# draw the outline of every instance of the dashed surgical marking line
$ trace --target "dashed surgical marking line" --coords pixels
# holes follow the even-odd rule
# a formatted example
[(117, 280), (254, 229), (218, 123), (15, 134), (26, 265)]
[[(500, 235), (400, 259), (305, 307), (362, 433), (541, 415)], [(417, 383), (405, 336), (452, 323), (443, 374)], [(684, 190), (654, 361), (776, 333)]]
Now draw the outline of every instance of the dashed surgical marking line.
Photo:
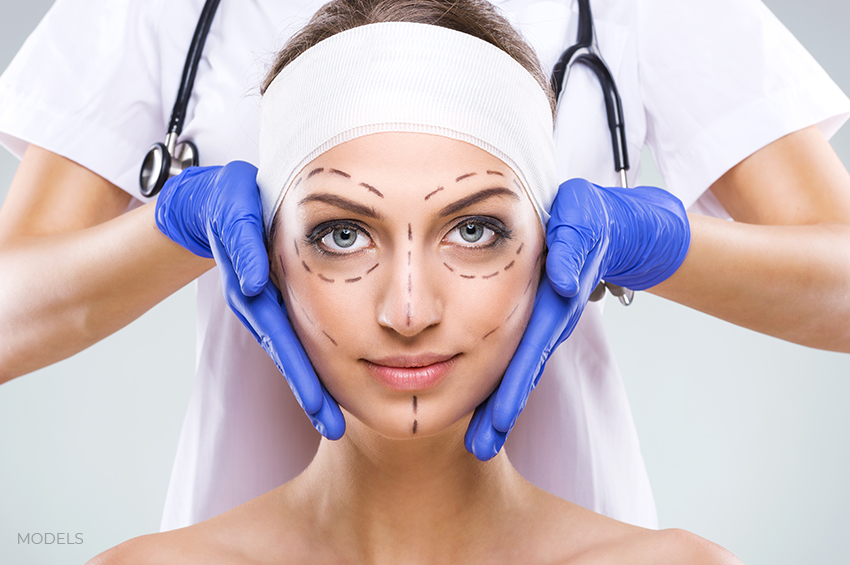
[(488, 279), (496, 276), (499, 274), (499, 270), (495, 272), (488, 275), (484, 275), (480, 278), (484, 279)]
[(286, 276), (286, 273), (283, 261), (282, 254), (278, 254), (279, 265), (283, 275)]
[(513, 184), (521, 191), (523, 190), (523, 188), (522, 186), (516, 178), (512, 179)]
[(304, 268), (308, 273), (312, 273), (312, 271), (305, 261), (302, 260), (302, 265)]
[(474, 275), (468, 275), (460, 274), (459, 276), (463, 278), (469, 279), (473, 279), (477, 277)]
[(324, 171), (324, 168), (319, 167), (319, 168), (314, 169), (308, 173), (307, 177), (308, 179), (315, 175), (320, 173)]
[(328, 333), (323, 330), (322, 331), (323, 335), (329, 339), (331, 343), (335, 346), (338, 346), (338, 344)]
[(446, 263), (444, 261), (443, 264), (449, 271), (454, 272), (454, 269)]
[(524, 241), (523, 244), (522, 242), (516, 252), (517, 255), (521, 252), (524, 246)]
[(406, 324), (407, 326), (411, 326), (411, 306), (409, 302), (406, 306)]
[(412, 428), (412, 433), (415, 434), (416, 434), (418, 426), (418, 421), (416, 420), (414, 420)]
[(367, 274), (367, 275), (377, 268), (379, 265), (379, 263), (377, 263), (377, 264), (369, 269), (365, 274)]
[(495, 175), (504, 176), (503, 172), (491, 170), (487, 170), (486, 173), (486, 174), (491, 175)]
[(498, 326), (484, 335), (482, 338), (482, 340), (484, 340), (499, 329), (502, 326)]
[(318, 273), (317, 276), (322, 280), (329, 283), (334, 283), (335, 281), (334, 279), (328, 278), (323, 275), (324, 274)]
[[(299, 307), (306, 318), (310, 324), (314, 325), (313, 321), (301, 303), (295, 299), (294, 294), (293, 296), (293, 301), (298, 302), (299, 306)], [(290, 289), (290, 294), (292, 294), (291, 287)]]
[(362, 182), (358, 185), (366, 188), (371, 192), (375, 194), (381, 198), (384, 198), (384, 195), (378, 190), (374, 187), (366, 183)]
[(408, 277), (408, 284), (407, 288), (409, 296), (410, 295), (412, 295), (412, 276), (409, 272)]
[(435, 190), (425, 196), (424, 199), (426, 201), (432, 196), (441, 191), (444, 190), (444, 187), (440, 186)]
[(471, 173), (468, 173), (460, 176), (456, 178), (456, 182), (459, 182), (467, 178), (477, 175), (476, 171)]
[(411, 241), (412, 241), (413, 237), (412, 236), (412, 227), (410, 223), (408, 225), (408, 240)]
[(517, 304), (508, 316), (505, 321), (507, 322), (514, 314), (517, 310), (519, 306), (519, 304)]
[(505, 272), (506, 271), (510, 269), (515, 263), (515, 262), (513, 259), (509, 264), (504, 267)]
[(418, 410), (418, 407), (417, 396), (414, 395), (413, 398), (413, 413), (416, 414)]
[(527, 284), (523, 293), (523, 295), (526, 293), (531, 285), (532, 281), (533, 283), (534, 278), (532, 277)]
[(407, 256), (408, 260), (408, 262), (407, 263), (409, 267), (411, 265), (412, 257), (412, 252), (410, 251), (409, 250)]
[(300, 184), (303, 179), (303, 177), (299, 177), (294, 183), (292, 187), (293, 190)]
[(330, 168), (329, 173), (338, 175), (343, 177), (347, 179), (351, 179), (351, 175), (343, 171), (336, 169), (331, 169)]
[(363, 277), (359, 276), (354, 278), (345, 279), (344, 283), (351, 283), (356, 282), (362, 279), (362, 278)]
[(300, 252), (299, 247), (297, 243), (297, 240), (294, 239), (293, 241), (295, 250), (297, 257), (301, 258), (300, 257)]

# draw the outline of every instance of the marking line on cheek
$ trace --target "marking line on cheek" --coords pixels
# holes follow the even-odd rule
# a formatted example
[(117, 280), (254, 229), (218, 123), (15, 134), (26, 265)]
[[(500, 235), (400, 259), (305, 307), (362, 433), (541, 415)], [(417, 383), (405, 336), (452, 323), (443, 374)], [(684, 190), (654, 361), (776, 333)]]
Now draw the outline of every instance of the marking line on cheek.
[(317, 273), (318, 278), (319, 278), (324, 281), (330, 283), (334, 283), (335, 281), (334, 279), (328, 278), (323, 275), (324, 274), (319, 273), (318, 275)]
[(454, 269), (446, 263), (444, 261), (443, 264), (449, 271), (454, 272)]
[(471, 173), (468, 173), (457, 177), (455, 182), (459, 182), (467, 178), (477, 175), (476, 171)]
[(362, 279), (361, 275), (357, 277), (348, 279), (345, 279), (344, 283), (351, 283), (356, 282)]
[(367, 275), (377, 268), (379, 265), (379, 263), (377, 263), (377, 264), (369, 269), (366, 273)]
[(498, 326), (484, 335), (482, 338), (482, 340), (484, 340), (499, 329), (502, 326)]
[(413, 413), (416, 414), (418, 410), (418, 407), (417, 396), (414, 395), (413, 398)]
[(524, 246), (524, 241), (519, 247), (516, 252), (517, 255), (521, 252)]
[(308, 173), (307, 177), (308, 179), (315, 175), (323, 172), (325, 168), (318, 168), (314, 169)]
[(297, 240), (293, 239), (296, 256), (300, 258), (300, 252), (299, 247), (297, 243)]
[(491, 170), (487, 170), (486, 173), (486, 174), (491, 175), (495, 175), (504, 176), (503, 172)]
[(424, 199), (426, 201), (432, 196), (441, 191), (444, 190), (444, 187), (440, 186), (435, 190), (425, 196)]
[(338, 175), (343, 177), (347, 179), (351, 179), (351, 175), (343, 171), (336, 169), (329, 169), (329, 173)]
[(412, 428), (412, 433), (415, 434), (416, 434), (418, 426), (418, 421), (416, 420), (414, 420)]
[(527, 284), (523, 293), (523, 295), (527, 292), (530, 286), (534, 279), (533, 276), (532, 277)]
[(338, 346), (338, 344), (328, 333), (323, 330), (322, 331), (323, 335), (325, 335), (330, 341), (334, 346)]
[(496, 276), (499, 274), (499, 270), (495, 272), (488, 275), (484, 275), (483, 274), (482, 279), (488, 279)]
[(519, 305), (520, 304), (517, 304), (508, 316), (505, 321), (507, 322), (514, 314), (518, 309)]
[(302, 260), (302, 265), (308, 273), (312, 273), (312, 271), (305, 261)]
[(283, 261), (282, 254), (278, 254), (278, 258), (281, 271), (284, 276), (286, 275), (286, 273)]
[(374, 187), (366, 183), (362, 182), (358, 185), (365, 188), (366, 188), (371, 192), (375, 194), (380, 198), (384, 198), (384, 195), (378, 190)]
[(505, 272), (506, 271), (508, 270), (514, 265), (515, 261), (513, 259), (508, 265), (504, 267)]
[(460, 274), (459, 276), (466, 279), (473, 279), (477, 277), (474, 275), (468, 275)]

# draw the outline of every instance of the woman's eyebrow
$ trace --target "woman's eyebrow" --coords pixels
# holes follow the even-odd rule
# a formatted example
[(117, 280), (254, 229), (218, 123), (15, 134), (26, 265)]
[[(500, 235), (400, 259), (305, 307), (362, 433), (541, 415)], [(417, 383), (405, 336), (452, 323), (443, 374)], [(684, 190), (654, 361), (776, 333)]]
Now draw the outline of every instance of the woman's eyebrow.
[(508, 188), (502, 187), (488, 188), (474, 193), (446, 206), (439, 211), (439, 216), (447, 216), (456, 213), (458, 211), (492, 197), (501, 196), (508, 196), (516, 200), (520, 200), (519, 196)]
[(374, 208), (355, 202), (339, 196), (326, 193), (310, 194), (298, 202), (298, 206), (302, 206), (310, 202), (319, 202), (334, 206), (360, 215), (378, 220), (384, 219)]

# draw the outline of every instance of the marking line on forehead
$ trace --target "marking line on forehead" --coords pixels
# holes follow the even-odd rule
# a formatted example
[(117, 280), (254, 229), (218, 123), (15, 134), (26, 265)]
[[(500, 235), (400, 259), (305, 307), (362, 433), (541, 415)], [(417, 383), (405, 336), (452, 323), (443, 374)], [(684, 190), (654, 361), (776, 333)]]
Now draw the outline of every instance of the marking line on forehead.
[(491, 170), (487, 170), (485, 174), (492, 175), (504, 176), (503, 172)]
[(293, 242), (294, 242), (294, 246), (296, 253), (297, 257), (301, 258), (300, 257), (300, 251), (296, 239), (294, 239)]
[(384, 198), (384, 196), (381, 192), (371, 185), (368, 184), (364, 182), (360, 182), (359, 186), (366, 188), (371, 192), (375, 194), (380, 198)]
[(476, 172), (472, 172), (460, 176), (456, 178), (455, 182), (459, 182), (467, 178), (477, 175), (477, 173)]
[(315, 175), (323, 172), (325, 168), (320, 167), (315, 169), (314, 169), (308, 173), (307, 177), (308, 179)]
[(318, 202), (333, 206), (364, 216), (378, 220), (382, 220), (384, 218), (373, 208), (353, 201), (340, 196), (327, 193), (310, 194), (298, 202), (298, 206), (302, 206), (312, 202)]
[(519, 196), (508, 188), (502, 187), (495, 187), (482, 190), (474, 193), (446, 206), (439, 212), (439, 216), (449, 216), (463, 209), (493, 197), (499, 197), (506, 196), (518, 201), (521, 200)]
[(344, 178), (349, 179), (351, 178), (351, 175), (343, 171), (337, 169), (333, 169), (333, 168), (328, 171), (329, 173), (344, 177)]
[(425, 196), (424, 199), (426, 201), (432, 196), (441, 191), (444, 190), (444, 187), (440, 186), (435, 190)]

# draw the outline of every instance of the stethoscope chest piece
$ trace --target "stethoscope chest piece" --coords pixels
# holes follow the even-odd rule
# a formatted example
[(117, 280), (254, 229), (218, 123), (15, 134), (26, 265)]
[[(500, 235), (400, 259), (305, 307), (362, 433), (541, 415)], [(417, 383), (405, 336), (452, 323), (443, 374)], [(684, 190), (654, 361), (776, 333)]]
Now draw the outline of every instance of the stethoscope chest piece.
[(184, 169), (199, 165), (199, 155), (197, 147), (192, 141), (187, 140), (175, 144), (176, 135), (169, 134), (166, 139), (166, 143), (155, 142), (149, 150), (143, 162), (139, 177), (141, 194), (146, 197), (153, 197), (161, 190), (168, 178), (179, 175)]

